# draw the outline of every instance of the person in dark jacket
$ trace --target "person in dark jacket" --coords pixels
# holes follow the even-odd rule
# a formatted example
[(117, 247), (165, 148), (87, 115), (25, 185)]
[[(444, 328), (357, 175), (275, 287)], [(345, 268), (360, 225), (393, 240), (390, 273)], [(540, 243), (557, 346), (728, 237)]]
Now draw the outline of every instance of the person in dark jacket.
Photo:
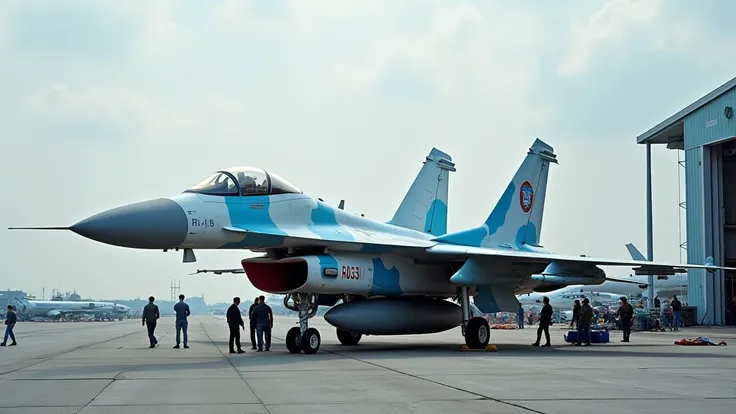
[(550, 340), (549, 327), (551, 323), (553, 312), (553, 310), (549, 302), (549, 298), (545, 296), (543, 300), (544, 305), (540, 313), (539, 326), (537, 332), (537, 340), (533, 344), (533, 346), (539, 346), (541, 338), (542, 332), (544, 332), (546, 341), (545, 345), (542, 347), (550, 347), (551, 345)]
[[(226, 315), (228, 325), (230, 333), (229, 340), (229, 353), (236, 353), (240, 354), (246, 352), (241, 348), (240, 337), (240, 328), (244, 329), (244, 322), (241, 315), (239, 307), (240, 301), (240, 297), (235, 297), (233, 300), (233, 304), (228, 309)], [(236, 352), (234, 345), (238, 348)]]
[(7, 305), (7, 312), (5, 318), (4, 324), (6, 325), (6, 331), (5, 329), (4, 339), (0, 346), (7, 346), (7, 342), (8, 338), (12, 339), (10, 346), (16, 346), (17, 344), (14, 334), (13, 330), (17, 321), (17, 315), (14, 310), (12, 305)]
[(572, 319), (570, 326), (571, 327), (575, 326), (576, 324), (579, 325), (579, 321), (578, 323), (580, 317), (581, 307), (580, 301), (576, 299), (574, 302), (573, 310)]
[(271, 308), (265, 302), (265, 296), (259, 296), (259, 305), (255, 307), (251, 315), (250, 324), (256, 326), (258, 341), (258, 352), (263, 351), (264, 341), (264, 333), (265, 335), (265, 350), (270, 352), (271, 338), (271, 331), (273, 324), (273, 316)]
[(518, 321), (518, 325), (519, 329), (524, 329), (524, 314), (525, 312), (522, 304), (520, 302), (519, 307), (519, 308), (517, 312)]
[(673, 296), (673, 299), (670, 304), (672, 310), (673, 316), (673, 322), (674, 330), (677, 331), (680, 326), (684, 326), (682, 323), (682, 305), (677, 296)]
[[(256, 350), (256, 326), (251, 322), (249, 323), (250, 333), (250, 337), (252, 345), (251, 351), (252, 350)], [(255, 307), (259, 305), (259, 297), (255, 297), (254, 300), (253, 304), (249, 307), (249, 311), (248, 315), (249, 321), (251, 321), (253, 310)]]
[(154, 334), (158, 318), (159, 320), (160, 315), (158, 306), (154, 302), (155, 298), (152, 296), (149, 297), (149, 302), (144, 308), (142, 314), (142, 325), (147, 327), (148, 335), (150, 343), (149, 348), (153, 348), (158, 345), (158, 341)]
[(632, 305), (628, 303), (627, 297), (621, 297), (620, 300), (622, 304), (618, 310), (617, 314), (621, 319), (621, 323), (623, 334), (623, 338), (622, 342), (629, 342), (630, 335), (631, 331), (631, 326), (634, 314), (634, 310)]
[(589, 304), (589, 299), (584, 298), (579, 311), (579, 315), (577, 323), (578, 342), (574, 344), (577, 346), (590, 346), (591, 342), (590, 333), (592, 320), (594, 315), (593, 308)]

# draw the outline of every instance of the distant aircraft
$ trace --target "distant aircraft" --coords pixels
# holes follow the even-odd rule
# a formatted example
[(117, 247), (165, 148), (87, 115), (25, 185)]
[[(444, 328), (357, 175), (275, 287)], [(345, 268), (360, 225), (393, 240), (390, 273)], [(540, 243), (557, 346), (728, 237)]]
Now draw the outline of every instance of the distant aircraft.
[(128, 306), (110, 302), (86, 301), (61, 301), (55, 300), (51, 301), (20, 299), (15, 299), (13, 305), (22, 316), (30, 318), (39, 317), (59, 318), (71, 314), (110, 314), (118, 317), (130, 311)]
[[(630, 275), (624, 278), (609, 278), (600, 285), (573, 285), (557, 290), (544, 293), (530, 293), (516, 297), (520, 302), (526, 304), (539, 304), (544, 296), (549, 296), (551, 303), (553, 296), (577, 294), (576, 298), (588, 297), (592, 301), (591, 294), (606, 294), (622, 296), (628, 296), (647, 298), (648, 276), (643, 276)], [(657, 275), (655, 281), (655, 295), (663, 298), (682, 294), (687, 292), (687, 275)], [(632, 243), (625, 244), (633, 260), (642, 261), (646, 260), (641, 253)], [(563, 300), (556, 303), (568, 303)]]
[[(262, 257), (242, 259), (242, 270), (224, 269), (219, 272), (244, 272), (254, 287), (263, 292), (285, 295), (285, 305), (299, 314), (299, 326), (288, 330), (285, 343), (290, 352), (316, 353), (321, 343), (319, 332), (307, 324), (320, 305), (333, 306), (323, 318), (337, 329), (338, 339), (344, 344), (357, 345), (362, 335), (396, 335), (440, 332), (460, 326), (469, 349), (485, 349), (491, 334), (486, 318), (471, 317), (470, 296), (481, 313), (515, 312), (519, 305), (515, 295), (540, 290), (549, 291), (573, 284), (595, 285), (606, 281), (605, 272), (597, 266), (632, 266), (637, 274), (675, 274), (690, 268), (720, 270), (709, 257), (705, 264), (671, 264), (632, 260), (613, 260), (549, 253), (539, 244), (549, 168), (557, 160), (552, 147), (537, 138), (489, 217), (478, 227), (446, 234), (446, 195), (433, 197), (454, 168), (449, 155), (433, 149), (394, 217), (385, 223), (339, 210), (303, 192), (277, 175), (257, 168), (243, 167), (221, 170), (182, 194), (123, 206), (97, 214), (64, 229), (103, 243), (137, 249), (184, 249), (184, 262), (195, 261), (193, 249), (244, 249), (266, 253)], [(367, 188), (379, 197), (383, 182), (374, 182)], [(460, 306), (444, 299), (459, 298)], [(483, 193), (477, 182), (471, 189)], [(340, 298), (344, 303), (333, 307)]]
[[(581, 291), (579, 286), (571, 286), (547, 293), (533, 293), (526, 295), (521, 295), (517, 298), (522, 305), (527, 306), (543, 306), (543, 297), (547, 296), (550, 300), (550, 304), (554, 309), (567, 310), (572, 309), (575, 300), (581, 301), (585, 298), (588, 298), (592, 306), (598, 306), (602, 304), (617, 303), (622, 296), (627, 296), (618, 293), (599, 291)], [(591, 288), (591, 286), (585, 286), (585, 288)]]

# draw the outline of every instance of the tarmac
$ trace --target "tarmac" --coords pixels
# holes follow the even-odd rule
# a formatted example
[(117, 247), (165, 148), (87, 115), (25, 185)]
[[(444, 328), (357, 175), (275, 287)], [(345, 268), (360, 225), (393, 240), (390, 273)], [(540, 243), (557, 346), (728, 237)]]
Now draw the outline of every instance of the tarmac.
[[(173, 318), (161, 318), (156, 332), (161, 346), (149, 350), (146, 331), (139, 321), (56, 323), (24, 322), (15, 327), (19, 346), (0, 349), (0, 413), (20, 414), (171, 413), (407, 413), (647, 413), (733, 413), (736, 401), (736, 330), (728, 328), (685, 328), (682, 332), (632, 333), (632, 343), (620, 343), (620, 332), (611, 332), (611, 343), (582, 348), (563, 343), (563, 328), (553, 325), (551, 349), (531, 347), (536, 335), (536, 325), (523, 330), (493, 330), (491, 340), (498, 352), (460, 351), (463, 340), (458, 329), (431, 335), (388, 337), (364, 337), (357, 347), (340, 346), (333, 329), (318, 316), (310, 320), (310, 326), (320, 329), (323, 346), (316, 355), (288, 354), (283, 341), (286, 331), (296, 324), (296, 318), (276, 317), (271, 353), (250, 351), (249, 330), (241, 331), (245, 355), (227, 354), (228, 331), (223, 317), (190, 317), (189, 329), (190, 349), (172, 349), (175, 337)], [(728, 346), (686, 347), (672, 344), (678, 338), (703, 336), (728, 342)]]

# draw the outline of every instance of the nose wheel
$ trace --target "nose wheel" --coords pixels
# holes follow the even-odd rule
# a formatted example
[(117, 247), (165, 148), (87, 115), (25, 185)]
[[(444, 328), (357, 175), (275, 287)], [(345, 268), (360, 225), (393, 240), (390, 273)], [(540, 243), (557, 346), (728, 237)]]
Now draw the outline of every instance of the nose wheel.
[[(303, 350), (305, 354), (314, 354), (319, 350), (321, 343), (321, 337), (317, 329), (308, 327), (308, 319), (314, 316), (317, 311), (317, 295), (313, 294), (297, 293), (299, 294), (287, 295), (284, 299), (284, 304), (288, 309), (299, 312), (299, 327), (293, 327), (287, 332), (286, 339), (286, 346), (290, 353), (299, 353)], [(293, 304), (288, 301), (293, 300)]]

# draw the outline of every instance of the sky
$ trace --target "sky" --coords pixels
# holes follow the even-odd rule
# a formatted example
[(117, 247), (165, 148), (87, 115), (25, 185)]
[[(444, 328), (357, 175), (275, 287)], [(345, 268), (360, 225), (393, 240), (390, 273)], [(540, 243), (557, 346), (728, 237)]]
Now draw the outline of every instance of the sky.
[[(182, 293), (212, 302), (259, 294), (242, 275), (188, 275), (198, 268), (232, 268), (251, 253), (235, 251), (196, 251), (198, 262), (183, 264), (180, 252), (130, 250), (97, 243), (68, 232), (10, 232), (9, 226), (68, 226), (92, 214), (124, 204), (180, 193), (219, 169), (248, 164), (277, 173), (306, 192), (335, 204), (345, 198), (346, 209), (382, 221), (390, 219), (433, 146), (451, 154), (458, 170), (450, 177), (449, 232), (477, 226), (485, 220), (536, 137), (553, 146), (560, 162), (550, 172), (541, 244), (558, 253), (629, 259), (624, 243), (633, 242), (646, 254), (645, 146), (635, 144), (637, 136), (735, 76), (736, 2), (709, 0), (573, 0), (563, 1), (291, 0), (179, 2), (162, 0), (6, 1), (0, 2), (0, 172), (4, 183), (0, 208), (0, 289), (21, 289), (38, 296), (55, 288), (97, 298), (169, 297), (171, 279), (180, 279)], [(678, 152), (653, 146), (654, 258), (680, 263), (679, 201)], [(606, 269), (611, 276), (627, 275), (631, 269)]]

